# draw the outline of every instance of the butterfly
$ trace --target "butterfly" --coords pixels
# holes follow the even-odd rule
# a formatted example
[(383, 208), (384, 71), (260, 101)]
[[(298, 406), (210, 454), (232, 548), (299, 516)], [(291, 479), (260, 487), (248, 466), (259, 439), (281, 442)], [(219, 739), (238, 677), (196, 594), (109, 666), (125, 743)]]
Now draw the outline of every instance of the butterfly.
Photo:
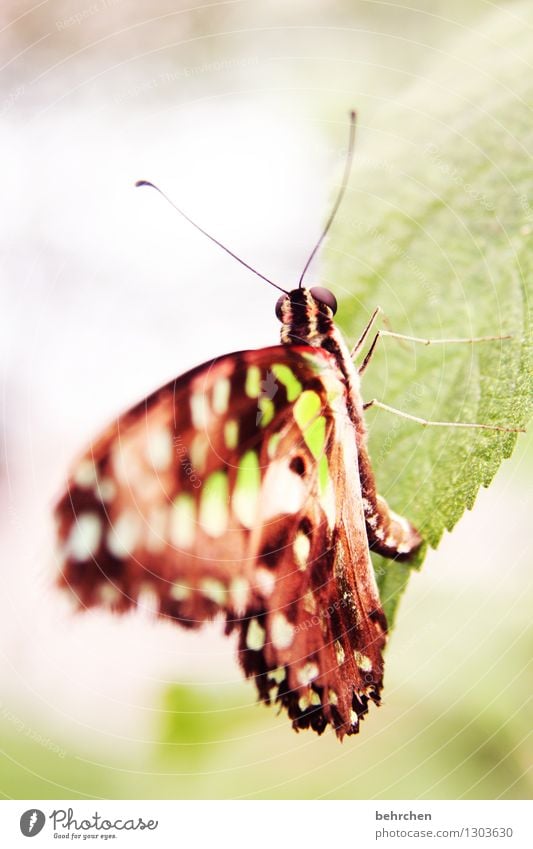
[(56, 510), (61, 556), (60, 585), (72, 592), (80, 608), (106, 606), (119, 613), (134, 607), (149, 593), (159, 615), (187, 629), (222, 615), (226, 634), (237, 633), (237, 657), (246, 677), (254, 679), (260, 701), (282, 705), (296, 730), (310, 728), (320, 734), (330, 725), (339, 739), (356, 733), (370, 703), (380, 704), (387, 626), (371, 563), (370, 550), (389, 558), (408, 559), (422, 542), (416, 528), (392, 511), (377, 491), (369, 455), (359, 374), (334, 318), (337, 307), (333, 293), (320, 286), (304, 288), (301, 277), (298, 288), (282, 292), (275, 309), (281, 324), (281, 345), (237, 352), (209, 361), (168, 383), (113, 422), (76, 463)]

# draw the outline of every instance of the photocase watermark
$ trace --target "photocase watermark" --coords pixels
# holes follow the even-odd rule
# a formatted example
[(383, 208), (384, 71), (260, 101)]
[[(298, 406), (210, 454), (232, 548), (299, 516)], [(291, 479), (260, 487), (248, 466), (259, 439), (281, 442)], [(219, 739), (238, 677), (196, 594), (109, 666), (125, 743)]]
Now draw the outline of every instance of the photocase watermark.
[(164, 71), (153, 77), (131, 85), (112, 99), (117, 104), (134, 99), (144, 94), (158, 89), (176, 82), (194, 78), (204, 74), (224, 72), (234, 70), (242, 70), (258, 64), (260, 60), (256, 57), (246, 57), (239, 59), (222, 59), (191, 66), (183, 66), (171, 71)]
[(4, 115), (11, 110), (20, 98), (22, 98), (25, 92), (25, 85), (19, 85), (11, 90), (6, 96), (0, 103), (0, 115)]
[[(383, 463), (394, 446), (398, 430), (402, 427), (403, 420), (400, 418), (395, 418), (385, 437), (382, 441), (379, 454), (373, 458), (373, 465), (376, 467)], [(407, 391), (403, 394), (399, 405), (400, 409), (408, 410), (414, 402), (419, 400), (424, 396), (426, 389), (424, 385), (415, 381), (408, 387)]]
[(273, 372), (269, 370), (265, 378), (260, 385), (260, 391), (258, 403), (258, 409), (256, 417), (256, 426), (260, 426), (261, 422), (273, 412), (272, 402), (279, 388), (277, 380)]
[(45, 826), (48, 818), (52, 827), (54, 838), (78, 839), (84, 841), (89, 838), (106, 840), (117, 838), (121, 832), (144, 831), (155, 831), (159, 825), (159, 821), (154, 819), (145, 819), (141, 816), (129, 817), (122, 817), (111, 819), (100, 814), (97, 810), (90, 817), (75, 815), (74, 808), (62, 809), (54, 809), (48, 816), (40, 809), (30, 808), (23, 813), (20, 818), (20, 830), (25, 837), (33, 837), (39, 834)]
[(386, 248), (398, 259), (402, 260), (415, 281), (419, 284), (420, 288), (424, 291), (428, 305), (433, 306), (439, 304), (439, 298), (434, 287), (429, 281), (426, 275), (413, 259), (398, 243), (385, 234), (375, 226), (369, 224), (361, 219), (357, 219), (343, 215), (339, 220), (349, 226), (358, 230), (364, 236), (374, 240)]
[(453, 183), (474, 199), (481, 206), (488, 211), (493, 211), (496, 209), (485, 193), (479, 191), (470, 183), (466, 181), (456, 167), (447, 162), (436, 145), (432, 143), (425, 144), (424, 150), (441, 173), (449, 177)]
[(46, 822), (46, 816), (40, 809), (29, 809), (22, 814), (20, 818), (20, 829), (23, 835), (27, 837), (33, 837), (39, 834)]
[(63, 31), (78, 25), (100, 13), (106, 11), (122, 2), (122, 0), (94, 0), (96, 1), (69, 16), (56, 20), (55, 24), (58, 31)]
[(0, 720), (5, 720), (15, 726), (18, 732), (39, 745), (55, 753), (59, 758), (66, 758), (66, 750), (56, 744), (48, 737), (41, 734), (29, 726), (20, 717), (15, 714), (0, 702)]
[(179, 462), (194, 488), (197, 489), (201, 487), (202, 481), (197, 472), (190, 459), (189, 452), (180, 434), (174, 437), (174, 446)]
[(295, 625), (294, 633), (305, 631), (320, 624), (333, 613), (337, 611), (342, 607), (346, 607), (348, 603), (348, 598), (342, 598), (337, 600), (332, 604), (325, 608), (321, 608), (320, 615), (315, 614)]

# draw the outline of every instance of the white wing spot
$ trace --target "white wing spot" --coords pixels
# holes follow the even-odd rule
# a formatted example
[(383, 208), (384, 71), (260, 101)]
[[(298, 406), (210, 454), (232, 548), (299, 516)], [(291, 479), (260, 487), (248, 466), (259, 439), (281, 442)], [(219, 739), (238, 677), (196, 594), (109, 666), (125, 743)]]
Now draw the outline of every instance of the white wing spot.
[(141, 533), (141, 523), (138, 515), (132, 510), (125, 510), (117, 519), (114, 525), (109, 532), (107, 538), (107, 546), (110, 552), (115, 556), (119, 558), (123, 558), (132, 553), (140, 539)]
[(311, 543), (308, 536), (304, 532), (299, 532), (296, 537), (293, 544), (293, 552), (296, 564), (300, 570), (304, 571), (306, 569), (311, 546)]
[(215, 413), (222, 415), (226, 413), (228, 408), (231, 386), (229, 378), (219, 378), (216, 382), (213, 388), (212, 402), (212, 406)]
[(155, 428), (147, 433), (147, 445), (146, 452), (147, 458), (154, 470), (159, 471), (167, 469), (171, 463), (173, 446), (170, 431), (166, 428)]
[(299, 698), (298, 702), (298, 706), (301, 712), (305, 712), (305, 711), (309, 706), (310, 704), (309, 699), (307, 695), (304, 695)]
[(335, 650), (337, 661), (339, 665), (343, 663), (345, 659), (345, 654), (344, 649), (341, 643), (337, 639), (335, 642)]
[(250, 620), (247, 632), (246, 640), (246, 644), (249, 649), (253, 651), (259, 651), (264, 647), (266, 635), (266, 631), (256, 618)]
[(216, 579), (207, 577), (200, 582), (200, 588), (205, 596), (212, 601), (222, 607), (226, 599), (226, 589), (223, 583)]
[(285, 459), (270, 462), (265, 473), (261, 489), (260, 499), (261, 521), (267, 521), (281, 514), (293, 514), (299, 511), (305, 502), (308, 492), (306, 485), (300, 476), (290, 470)]
[(317, 677), (319, 673), (319, 669), (317, 664), (313, 662), (307, 662), (304, 666), (299, 669), (296, 676), (299, 683), (304, 686), (308, 685)]
[(67, 552), (74, 559), (78, 561), (84, 561), (90, 558), (97, 550), (99, 546), (102, 534), (102, 524), (98, 515), (94, 513), (84, 513), (76, 518), (71, 530), (67, 543)]
[(175, 582), (170, 589), (170, 597), (177, 601), (182, 601), (190, 597), (191, 593), (191, 589), (189, 586)]
[(115, 498), (117, 491), (116, 486), (112, 478), (106, 477), (96, 482), (94, 489), (95, 495), (103, 502), (110, 502)]
[(247, 580), (241, 577), (236, 577), (231, 581), (230, 588), (230, 596), (236, 613), (241, 614), (245, 612), (249, 596), (249, 586)]
[(264, 597), (269, 597), (272, 593), (274, 589), (276, 581), (275, 574), (267, 568), (261, 568), (263, 567), (257, 569), (255, 574), (257, 586)]
[(286, 676), (286, 672), (285, 667), (277, 667), (276, 669), (269, 671), (268, 675), (278, 685), (284, 681)]
[(92, 460), (84, 459), (79, 463), (74, 475), (74, 480), (79, 487), (84, 488), (90, 488), (97, 482), (97, 474), (95, 465)]
[(191, 395), (190, 402), (192, 424), (197, 429), (204, 429), (207, 427), (210, 416), (206, 398), (203, 392), (196, 392)]
[(363, 654), (358, 651), (354, 651), (354, 655), (355, 661), (357, 665), (362, 671), (367, 672), (372, 671), (372, 663), (369, 657)]
[(271, 627), (272, 642), (275, 649), (286, 649), (291, 645), (294, 637), (294, 627), (287, 619), (284, 614), (277, 612), (272, 616)]

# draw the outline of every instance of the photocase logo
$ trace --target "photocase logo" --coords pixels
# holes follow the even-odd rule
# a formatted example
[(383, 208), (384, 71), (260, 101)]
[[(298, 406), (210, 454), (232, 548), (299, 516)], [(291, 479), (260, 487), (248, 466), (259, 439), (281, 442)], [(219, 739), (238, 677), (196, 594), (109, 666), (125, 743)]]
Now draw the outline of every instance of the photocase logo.
[(23, 813), (20, 819), (20, 828), (23, 835), (27, 837), (32, 837), (40, 833), (40, 832), (44, 826), (46, 819), (45, 815), (40, 809), (29, 809)]

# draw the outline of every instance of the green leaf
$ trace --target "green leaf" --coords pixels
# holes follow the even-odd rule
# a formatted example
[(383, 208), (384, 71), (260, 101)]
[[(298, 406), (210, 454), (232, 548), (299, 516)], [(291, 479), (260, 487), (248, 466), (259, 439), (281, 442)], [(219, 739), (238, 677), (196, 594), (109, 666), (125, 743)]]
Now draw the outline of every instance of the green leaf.
[[(533, 78), (528, 69), (533, 59), (533, 42), (523, 18), (533, 23), (533, 11), (523, 5), (521, 18), (495, 13), (482, 27), (449, 50), (402, 99), (374, 114), (361, 114), (354, 170), (347, 195), (330, 239), (326, 257), (327, 284), (340, 296), (338, 319), (348, 341), (354, 343), (376, 304), (382, 307), (391, 330), (426, 338), (469, 337), (512, 334), (512, 339), (475, 344), (423, 346), (382, 338), (362, 382), (365, 401), (375, 398), (407, 412), (432, 420), (487, 423), (522, 428), (527, 420), (531, 387), (529, 315), (533, 261), (532, 154), (533, 142)], [(426, 428), (375, 408), (367, 414), (371, 455), (380, 491), (393, 508), (416, 524), (428, 545), (436, 547), (445, 529), (452, 530), (466, 508), (471, 510), (480, 486), (488, 486), (502, 461), (511, 455), (517, 435), (455, 428)], [(412, 568), (420, 568), (426, 545), (413, 562), (403, 565), (375, 557), (375, 566), (382, 599), (390, 624)], [(506, 48), (494, 50), (495, 33)]]

